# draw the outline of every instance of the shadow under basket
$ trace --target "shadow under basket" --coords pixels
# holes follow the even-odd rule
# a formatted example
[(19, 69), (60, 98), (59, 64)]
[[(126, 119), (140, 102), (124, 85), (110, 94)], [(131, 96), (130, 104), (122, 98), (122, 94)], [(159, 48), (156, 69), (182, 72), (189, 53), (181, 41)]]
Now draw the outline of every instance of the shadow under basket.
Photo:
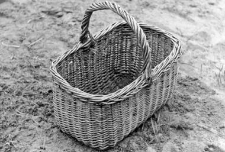
[[(173, 92), (177, 76), (177, 61), (181, 53), (179, 41), (170, 34), (158, 28), (144, 24), (138, 24), (144, 33), (146, 42), (150, 49), (150, 55), (148, 62), (145, 58), (146, 54), (143, 49), (132, 26), (125, 22), (120, 22), (112, 25), (98, 34), (89, 39), (84, 43), (79, 43), (71, 50), (65, 53), (52, 63), (51, 70), (54, 82), (54, 113), (57, 124), (63, 132), (69, 134), (85, 144), (101, 150), (114, 146), (126, 136), (129, 134), (152, 115), (169, 100)], [(150, 71), (150, 78), (146, 77), (144, 71)], [(151, 69), (145, 69), (150, 67), (144, 65), (149, 62), (151, 62)], [(99, 3), (101, 4), (108, 7), (108, 3)], [(86, 12), (93, 10), (93, 7)], [(119, 7), (114, 4), (113, 7)], [(94, 7), (101, 7), (99, 5)]]

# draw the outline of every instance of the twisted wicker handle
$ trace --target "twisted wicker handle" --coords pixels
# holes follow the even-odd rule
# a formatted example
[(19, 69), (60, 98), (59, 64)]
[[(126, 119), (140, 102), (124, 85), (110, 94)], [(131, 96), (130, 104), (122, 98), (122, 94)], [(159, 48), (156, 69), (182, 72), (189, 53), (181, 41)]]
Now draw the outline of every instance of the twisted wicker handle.
[[(149, 78), (151, 73), (151, 48), (150, 48), (146, 39), (146, 37), (143, 31), (139, 25), (132, 16), (129, 15), (127, 11), (123, 10), (121, 7), (114, 3), (108, 2), (103, 2), (101, 3), (93, 3), (86, 11), (83, 19), (81, 29), (82, 27), (82, 32), (80, 38), (81, 43), (82, 43), (86, 42), (88, 38), (88, 34), (90, 34), (88, 29), (91, 15), (95, 11), (109, 9), (111, 10), (122, 17), (130, 26), (135, 33), (137, 37), (138, 42), (141, 46), (143, 50), (144, 54), (144, 60), (143, 71), (147, 72), (146, 73), (146, 77)], [(90, 36), (91, 38), (91, 35)]]

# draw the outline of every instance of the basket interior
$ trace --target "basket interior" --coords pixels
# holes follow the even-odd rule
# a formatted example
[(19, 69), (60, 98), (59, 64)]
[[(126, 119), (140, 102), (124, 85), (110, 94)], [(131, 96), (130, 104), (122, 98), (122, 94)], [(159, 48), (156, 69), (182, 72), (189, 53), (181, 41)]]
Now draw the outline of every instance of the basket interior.
[[(119, 25), (99, 38), (93, 46), (86, 51), (81, 48), (68, 56), (57, 64), (56, 68), (58, 73), (72, 86), (78, 88), (83, 91), (88, 93), (95, 94), (106, 94), (114, 92), (117, 90), (122, 88), (130, 83), (134, 80), (141, 74), (143, 63), (143, 54), (142, 50), (137, 42), (137, 38), (131, 28), (127, 25)], [(151, 56), (152, 60), (152, 68), (153, 68), (169, 55), (173, 48), (173, 43), (170, 38), (161, 33), (149, 28), (142, 27), (146, 36), (148, 43), (152, 50)]]

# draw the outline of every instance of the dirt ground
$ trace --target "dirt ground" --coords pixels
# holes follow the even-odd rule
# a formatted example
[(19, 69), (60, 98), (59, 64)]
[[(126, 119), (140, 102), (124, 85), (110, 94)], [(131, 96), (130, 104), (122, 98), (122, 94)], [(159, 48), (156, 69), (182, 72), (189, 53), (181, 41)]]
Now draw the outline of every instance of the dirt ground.
[[(168, 104), (159, 111), (160, 119), (156, 121), (156, 116), (154, 116), (137, 129), (114, 148), (107, 151), (110, 152), (221, 152), (225, 152), (225, 38), (225, 0), (183, 0), (179, 1), (173, 0), (113, 0), (127, 10), (140, 22), (155, 25), (172, 33), (179, 38), (182, 44), (182, 49), (184, 53), (179, 63), (180, 68), (178, 82), (174, 96)], [(0, 127), (0, 152), (94, 152), (95, 150), (85, 146), (69, 136), (61, 132), (54, 123), (54, 118), (52, 102), (52, 82), (49, 68), (51, 61), (66, 51), (72, 48), (79, 38), (81, 32), (80, 27), (83, 15), (86, 8), (93, 2), (98, 2), (101, 0), (13, 0), (9, 1), (5, 0), (0, 0), (0, 7)], [(109, 11), (101, 11), (93, 14), (90, 27), (92, 33), (122, 19)]]

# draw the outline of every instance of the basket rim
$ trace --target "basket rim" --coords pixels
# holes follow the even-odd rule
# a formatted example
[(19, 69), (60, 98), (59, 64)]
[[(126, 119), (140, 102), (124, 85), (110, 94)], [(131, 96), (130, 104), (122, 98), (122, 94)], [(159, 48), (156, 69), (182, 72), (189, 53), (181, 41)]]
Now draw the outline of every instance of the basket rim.
[[(58, 73), (56, 68), (57, 64), (63, 60), (69, 55), (81, 48), (89, 46), (91, 42), (89, 39), (86, 43), (82, 44), (79, 42), (70, 50), (64, 53), (55, 60), (52, 63), (50, 67), (50, 71), (55, 81), (53, 82), (57, 85), (75, 98), (78, 98), (83, 102), (102, 104), (112, 104), (116, 102), (121, 101), (127, 98), (128, 98), (139, 91), (144, 87), (148, 85), (149, 85), (149, 78), (147, 78), (145, 72), (142, 72), (140, 76), (135, 79), (134, 81), (122, 88), (114, 92), (105, 95), (101, 94), (93, 94), (85, 92), (79, 89), (80, 88), (73, 87)], [(144, 23), (139, 23), (140, 27), (145, 28), (151, 29), (163, 34), (169, 38), (173, 43), (173, 48), (169, 55), (160, 63), (154, 67), (151, 71), (151, 75), (150, 79), (152, 79), (152, 81), (156, 80), (163, 72), (169, 70), (171, 66), (175, 61), (176, 63), (178, 59), (182, 53), (180, 48), (181, 48), (179, 40), (170, 33), (164, 30), (163, 30), (156, 26), (150, 25), (148, 25)], [(124, 25), (128, 24), (127, 23), (123, 21), (121, 22), (117, 22), (106, 28), (102, 30), (93, 36), (93, 38), (97, 39), (109, 32), (118, 26)]]

